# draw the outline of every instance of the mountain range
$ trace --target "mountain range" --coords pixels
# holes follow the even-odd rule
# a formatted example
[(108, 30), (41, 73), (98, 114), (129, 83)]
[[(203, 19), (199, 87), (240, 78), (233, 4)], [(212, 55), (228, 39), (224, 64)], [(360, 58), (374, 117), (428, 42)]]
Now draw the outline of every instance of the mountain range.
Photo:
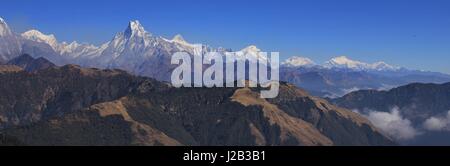
[[(169, 84), (146, 77), (135, 76), (121, 70), (85, 68), (75, 65), (56, 66), (48, 65), (48, 61), (39, 60), (24, 54), (5, 65), (0, 65), (0, 82), (0, 91), (0, 144), (5, 145), (171, 145), (323, 145), (395, 145), (394, 141), (382, 133), (366, 119), (357, 113), (335, 106), (323, 99), (309, 95), (307, 92), (290, 84), (282, 83), (279, 97), (272, 99), (263, 99), (259, 97), (259, 90), (252, 88), (174, 88)], [(16, 65), (16, 70), (1, 70), (3, 67), (10, 68), (15, 64), (26, 66), (35, 66), (34, 71), (27, 71)]]
[[(19, 35), (10, 30), (5, 21), (1, 18), (0, 27), (0, 63), (4, 63), (22, 54), (28, 54), (35, 58), (44, 57), (57, 65), (76, 64), (85, 67), (92, 67), (104, 69), (121, 69), (137, 75), (151, 77), (161, 81), (170, 81), (171, 71), (177, 66), (170, 64), (171, 55), (176, 52), (186, 52), (193, 56), (210, 51), (226, 53), (234, 50), (222, 48), (213, 48), (205, 44), (193, 44), (186, 41), (180, 34), (170, 39), (155, 35), (145, 30), (139, 21), (130, 21), (125, 30), (116, 34), (110, 41), (98, 46), (90, 44), (81, 44), (75, 41), (70, 43), (58, 41), (54, 35), (47, 35), (35, 30), (30, 30)], [(291, 57), (281, 63), (280, 74), (280, 79), (306, 89), (312, 94), (317, 96), (334, 98), (359, 89), (387, 89), (416, 82), (431, 83), (442, 83), (450, 81), (450, 76), (441, 73), (412, 70), (391, 65), (384, 62), (366, 63), (350, 59), (344, 56), (340, 56), (332, 59), (320, 65), (305, 57)], [(253, 45), (237, 51), (242, 54), (249, 53), (256, 56), (262, 50)]]
[[(125, 30), (116, 34), (110, 41), (98, 46), (75, 42), (59, 42), (54, 35), (46, 35), (34, 29), (17, 35), (8, 26), (4, 20), (0, 18), (0, 91), (3, 95), (0, 99), (0, 144), (39, 145), (394, 145), (398, 142), (405, 145), (448, 144), (450, 123), (449, 88), (450, 76), (442, 73), (407, 69), (382, 62), (367, 63), (340, 56), (319, 64), (308, 58), (293, 56), (281, 63), (280, 72), (281, 85), (279, 96), (273, 99), (258, 99), (259, 88), (174, 88), (168, 83), (171, 71), (177, 66), (170, 64), (171, 55), (182, 50), (193, 56), (210, 51), (225, 53), (234, 50), (221, 48), (213, 48), (204, 44), (190, 44), (180, 34), (170, 39), (148, 33), (138, 21), (130, 21)], [(255, 56), (262, 50), (252, 45), (238, 51), (238, 56), (248, 53)]]
[(289, 82), (306, 89), (315, 95), (324, 97), (333, 98), (339, 97), (351, 92), (364, 89), (381, 90), (388, 90), (392, 88), (413, 83), (444, 83), (450, 81), (450, 76), (442, 73), (407, 69), (402, 67), (393, 66), (383, 62), (376, 62), (371, 64), (349, 59), (348, 57), (342, 56), (333, 58), (321, 65), (316, 64), (310, 59), (302, 57), (293, 57), (289, 58), (283, 63), (280, 69), (280, 79), (284, 81)]

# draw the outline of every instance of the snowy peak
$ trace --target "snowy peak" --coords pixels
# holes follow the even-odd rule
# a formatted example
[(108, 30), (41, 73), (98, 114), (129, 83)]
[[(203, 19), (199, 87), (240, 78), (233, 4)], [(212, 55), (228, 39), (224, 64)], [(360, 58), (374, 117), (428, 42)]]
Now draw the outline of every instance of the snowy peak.
[(266, 56), (259, 54), (261, 51), (262, 50), (258, 48), (258, 47), (254, 45), (251, 45), (237, 52), (237, 56), (242, 58), (244, 58), (240, 56), (248, 56), (252, 57), (252, 56), (257, 59), (262, 60), (267, 60), (267, 56)]
[(178, 34), (176, 35), (175, 35), (173, 39), (172, 40), (172, 41), (180, 43), (187, 43), (183, 37), (179, 34)]
[(20, 54), (21, 50), (21, 44), (19, 39), (9, 28), (7, 23), (1, 18), (0, 19), (0, 61), (6, 62), (7, 61), (13, 58), (19, 54)]
[(261, 51), (259, 48), (256, 47), (258, 46), (252, 45), (249, 46), (241, 50), (241, 52), (248, 53), (252, 53), (256, 54)]
[(38, 42), (46, 43), (51, 46), (54, 50), (57, 50), (58, 44), (58, 43), (54, 35), (52, 34), (48, 35), (44, 34), (37, 30), (29, 30), (29, 31), (22, 33), (21, 36), (26, 39)]
[(285, 60), (282, 64), (283, 65), (289, 67), (310, 67), (315, 65), (315, 64), (311, 59), (303, 57), (295, 56), (294, 56)]
[(2, 36), (11, 35), (12, 33), (7, 24), (0, 16), (0, 36)]
[[(322, 65), (320, 66), (322, 67), (330, 69), (334, 68), (339, 69), (347, 69), (359, 71), (393, 71), (401, 69), (400, 67), (393, 66), (381, 61), (379, 62), (372, 63), (372, 64), (359, 61), (355, 60), (353, 60), (345, 56), (338, 56), (340, 57), (335, 57), (327, 61)], [(285, 60), (282, 64), (283, 66), (290, 67), (312, 67), (317, 65), (311, 60), (311, 59), (303, 57), (294, 56)]]
[(384, 62), (380, 61), (381, 62), (378, 62), (371, 64), (371, 68), (375, 70), (381, 71), (388, 70), (398, 70), (401, 68), (399, 67), (390, 65)]
[(147, 48), (149, 46), (153, 43), (155, 38), (152, 37), (150, 33), (146, 32), (144, 28), (139, 21), (135, 20), (134, 21), (130, 21), (125, 31), (116, 34), (114, 38), (109, 42), (107, 44), (104, 51), (107, 51), (102, 53), (103, 57), (109, 60), (114, 59), (120, 56), (125, 50), (132, 51), (129, 54), (134, 56), (143, 54)]
[(340, 57), (335, 57), (328, 61), (329, 63), (339, 65), (347, 65), (351, 66), (354, 65), (363, 64), (362, 62), (350, 59), (348, 57), (344, 56), (338, 56)]
[(71, 42), (70, 44), (65, 42), (59, 43), (58, 42), (54, 35), (50, 34), (51, 35), (47, 35), (37, 30), (30, 30), (21, 34), (21, 37), (25, 39), (37, 42), (42, 43), (48, 44), (55, 52), (63, 56), (65, 56), (65, 58), (76, 58), (82, 56), (93, 56), (93, 54), (100, 53), (98, 52), (103, 51), (97, 47), (93, 45), (87, 44), (80, 44), (76, 41)]
[(259, 52), (261, 52), (261, 50), (254, 45), (249, 45), (251, 46), (246, 47), (239, 51), (238, 50), (238, 54), (240, 54), (240, 56), (250, 55), (252, 56), (259, 57)]
[(348, 58), (345, 56), (338, 56), (340, 57), (335, 57), (325, 63), (325, 67), (328, 67), (333, 68), (331, 67), (342, 68), (359, 69), (364, 69), (366, 65), (365, 63), (358, 61), (352, 60)]
[(354, 60), (347, 58), (349, 57), (344, 56), (340, 56), (338, 57), (332, 58), (332, 59), (326, 62), (325, 61), (324, 67), (329, 68), (340, 68), (356, 70), (361, 70), (365, 71), (369, 70), (382, 71), (396, 70), (400, 68), (388, 64), (384, 62), (379, 62), (373, 63), (371, 64)]
[(145, 31), (144, 27), (142, 26), (138, 20), (133, 20), (135, 21), (130, 21), (128, 26), (124, 33), (124, 35), (130, 38), (130, 37), (137, 36), (142, 37), (148, 34), (150, 34), (149, 33)]

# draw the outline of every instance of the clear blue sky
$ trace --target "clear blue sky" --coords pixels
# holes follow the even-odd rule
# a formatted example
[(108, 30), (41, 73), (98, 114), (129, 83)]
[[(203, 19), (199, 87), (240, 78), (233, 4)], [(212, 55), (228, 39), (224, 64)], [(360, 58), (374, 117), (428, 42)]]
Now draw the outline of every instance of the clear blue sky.
[(144, 25), (146, 29), (156, 35), (171, 37), (178, 33), (182, 34), (187, 41), (198, 43), (205, 43), (216, 47), (221, 46), (234, 49), (240, 49), (250, 44), (254, 44), (266, 51), (279, 51), (283, 58), (295, 55), (308, 57), (319, 63), (335, 56), (345, 55), (358, 60), (370, 62), (382, 60), (389, 63), (415, 69), (422, 69), (450, 73), (450, 0), (299, 0), (274, 0), (270, 1), (260, 0), (167, 0), (153, 1), (121, 0), (3, 0), (0, 7), (0, 17), (4, 18), (16, 32), (22, 32), (29, 29), (34, 28), (46, 33), (52, 33), (56, 35), (59, 41), (78, 41), (99, 44), (110, 40), (114, 34), (125, 29), (129, 20), (137, 19)]

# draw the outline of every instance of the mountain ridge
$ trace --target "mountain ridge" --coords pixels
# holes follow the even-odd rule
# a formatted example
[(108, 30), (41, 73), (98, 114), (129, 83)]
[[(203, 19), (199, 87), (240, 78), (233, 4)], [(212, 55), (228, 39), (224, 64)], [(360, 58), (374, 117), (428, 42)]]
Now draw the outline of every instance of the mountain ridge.
[(4, 84), (0, 88), (1, 95), (0, 100), (0, 132), (10, 140), (26, 145), (394, 145), (395, 143), (372, 126), (370, 122), (357, 114), (347, 110), (333, 106), (326, 101), (312, 96), (290, 84), (282, 83), (280, 97), (272, 100), (260, 99), (257, 89), (243, 88), (174, 88), (169, 84), (144, 77), (134, 76), (122, 70), (103, 70), (92, 68), (85, 68), (75, 65), (67, 65), (59, 67), (51, 67), (33, 72), (21, 71), (0, 75), (0, 80)]
[(56, 65), (46, 59), (41, 57), (36, 59), (27, 54), (25, 54), (11, 60), (6, 63), (8, 65), (14, 65), (20, 67), (26, 71), (30, 72), (34, 72), (40, 70), (53, 67), (56, 67)]
[[(139, 21), (130, 21), (124, 31), (117, 33), (110, 41), (98, 46), (87, 44), (80, 44), (76, 41), (69, 43), (64, 42), (59, 43), (55, 36), (44, 34), (36, 30), (20, 35), (8, 35), (0, 38), (0, 53), (0, 62), (5, 63), (13, 58), (23, 54), (28, 54), (35, 58), (44, 57), (57, 65), (76, 64), (85, 67), (108, 69), (122, 69), (136, 75), (151, 77), (161, 81), (170, 81), (171, 72), (178, 66), (171, 64), (171, 55), (176, 52), (186, 52), (191, 56), (201, 55), (209, 51), (216, 51), (224, 54), (233, 50), (221, 48), (212, 48), (205, 44), (193, 44), (186, 41), (181, 35), (177, 35), (170, 39), (154, 35), (146, 31)], [(440, 83), (450, 81), (450, 76), (446, 74), (411, 70), (390, 65), (383, 62), (367, 63), (354, 60), (342, 56), (334, 58), (322, 65), (317, 65), (310, 59), (299, 57), (291, 57), (280, 66), (280, 79), (294, 84), (322, 97), (339, 97), (352, 91), (362, 89), (387, 89), (415, 82), (425, 82)], [(250, 45), (236, 52), (235, 56), (239, 60), (243, 60), (243, 55), (248, 54), (260, 60), (267, 60), (266, 56), (257, 56), (261, 49), (254, 45)], [(199, 66), (204, 68), (207, 66)]]
[[(345, 56), (337, 56), (324, 63), (323, 67), (334, 68), (343, 68), (343, 67), (356, 70), (376, 70), (380, 71), (387, 70), (397, 70), (401, 68), (384, 63), (383, 61), (373, 63), (371, 64), (363, 62), (350, 59)], [(196, 45), (187, 42), (180, 34), (175, 35), (172, 39), (168, 39), (161, 37), (154, 36), (149, 32), (145, 30), (143, 25), (137, 20), (133, 20), (129, 22), (127, 27), (124, 32), (120, 32), (112, 39), (118, 38), (118, 35), (122, 34), (130, 38), (136, 35), (136, 37), (147, 38), (145, 39), (139, 39), (141, 43), (143, 43), (145, 48), (152, 41), (148, 38), (156, 38), (162, 39), (165, 41), (174, 41), (179, 44)], [(62, 53), (64, 49), (67, 52), (73, 51), (74, 49), (71, 50), (67, 48), (67, 42), (58, 43), (55, 36), (51, 34), (49, 35), (44, 34), (36, 29), (32, 29), (21, 34), (24, 38), (38, 42), (48, 43), (56, 52)], [(97, 56), (103, 51), (105, 46), (111, 43), (111, 41), (106, 42), (100, 46), (96, 46), (88, 44), (83, 44), (85, 50), (88, 45), (92, 52), (96, 52)], [(295, 56), (291, 56), (293, 57), (288, 58), (284, 63), (293, 67), (300, 67), (287, 62), (290, 60), (299, 59), (303, 59), (307, 63), (305, 64), (313, 66), (316, 64), (313, 61), (307, 58)], [(254, 45), (250, 45), (239, 51), (244, 52), (250, 52), (255, 53), (262, 51)], [(77, 41), (73, 41), (70, 45), (79, 45)], [(120, 50), (117, 52), (121, 52), (124, 50)], [(83, 54), (89, 54), (88, 52)], [(163, 42), (160, 41), (156, 43)], [(65, 48), (58, 47), (64, 47), (65, 44)]]

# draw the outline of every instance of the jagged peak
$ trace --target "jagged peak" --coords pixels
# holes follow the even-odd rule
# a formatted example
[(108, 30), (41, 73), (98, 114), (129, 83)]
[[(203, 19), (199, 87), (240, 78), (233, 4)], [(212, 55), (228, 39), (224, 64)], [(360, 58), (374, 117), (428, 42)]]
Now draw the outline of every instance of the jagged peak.
[(353, 60), (345, 56), (337, 56), (339, 57), (335, 57), (330, 60), (326, 62), (324, 66), (330, 68), (336, 67), (341, 68), (347, 68), (361, 70), (376, 70), (380, 71), (389, 70), (397, 70), (401, 68), (394, 66), (393, 66), (381, 61), (373, 63), (367, 63), (355, 60)]
[(369, 64), (354, 60), (353, 60), (349, 58), (346, 56), (337, 56), (339, 57), (335, 57), (326, 62), (325, 63), (324, 67), (336, 67), (343, 68), (341, 67), (347, 68), (358, 69), (362, 69)]
[(150, 33), (146, 32), (144, 28), (138, 20), (132, 20), (134, 21), (130, 21), (128, 26), (124, 33), (125, 35), (129, 37), (137, 35), (138, 36), (145, 36), (143, 35), (148, 34)]
[(250, 45), (241, 50), (242, 52), (251, 53), (256, 53), (262, 51), (255, 45)]
[(138, 20), (134, 20), (129, 22), (129, 27), (134, 30), (138, 30), (143, 29), (143, 27)]
[(174, 36), (172, 40), (173, 41), (181, 43), (186, 43), (186, 42), (182, 35), (178, 34)]
[(22, 32), (22, 36), (27, 36), (42, 37), (50, 38), (54, 38), (56, 37), (52, 34), (47, 35), (35, 29), (33, 29), (28, 31), (27, 31), (23, 33)]
[(362, 63), (358, 61), (356, 61), (351, 59), (346, 56), (337, 56), (339, 57), (335, 57), (330, 60), (330, 62), (334, 62), (340, 64), (344, 64), (353, 62)]
[(296, 67), (307, 66), (311, 66), (315, 65), (315, 62), (308, 58), (304, 57), (297, 56), (293, 56), (285, 60), (282, 64), (283, 65), (291, 67)]
[(0, 17), (0, 36), (9, 35), (13, 34), (12, 33), (8, 26), (8, 25), (4, 20), (4, 19)]
[(250, 45), (237, 52), (237, 55), (240, 56), (246, 56), (250, 55), (251, 57), (255, 57), (257, 59), (263, 60), (267, 60), (267, 55), (264, 55), (260, 54), (261, 50), (262, 49), (260, 49), (255, 45)]
[(6, 23), (2, 17), (0, 17), (0, 24), (6, 24)]
[(21, 36), (29, 40), (46, 43), (48, 44), (55, 49), (56, 49), (58, 44), (56, 39), (54, 35), (52, 34), (47, 35), (35, 29), (33, 29), (28, 31), (27, 31), (21, 34)]
[(380, 62), (376, 62), (372, 64), (371, 63), (371, 67), (376, 70), (399, 70), (400, 68), (401, 67), (391, 65), (383, 61), (378, 61)]

